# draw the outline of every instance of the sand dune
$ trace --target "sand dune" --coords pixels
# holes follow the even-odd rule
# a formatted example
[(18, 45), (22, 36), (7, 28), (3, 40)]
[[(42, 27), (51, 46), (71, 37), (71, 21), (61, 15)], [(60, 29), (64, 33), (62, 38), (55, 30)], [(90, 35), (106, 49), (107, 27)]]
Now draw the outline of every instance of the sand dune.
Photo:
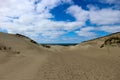
[(34, 41), (29, 38), (22, 35), (8, 34), (4, 33), (0, 33), (0, 80), (119, 80), (120, 78), (120, 49), (119, 44), (120, 33), (113, 34), (111, 35), (96, 39), (84, 42), (76, 46), (71, 46), (67, 47), (61, 46), (52, 46), (49, 48), (44, 47), (46, 46), (39, 45)]

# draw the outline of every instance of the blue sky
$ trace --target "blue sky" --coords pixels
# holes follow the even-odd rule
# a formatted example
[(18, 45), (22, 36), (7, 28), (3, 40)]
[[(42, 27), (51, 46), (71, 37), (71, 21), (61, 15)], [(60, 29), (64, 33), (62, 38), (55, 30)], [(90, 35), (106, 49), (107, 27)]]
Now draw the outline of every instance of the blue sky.
[(91, 39), (103, 36), (120, 31), (120, 0), (0, 0), (0, 31), (2, 32), (11, 33), (16, 34), (14, 33), (19, 33), (27, 36), (31, 38), (40, 43), (78, 43), (82, 41)]

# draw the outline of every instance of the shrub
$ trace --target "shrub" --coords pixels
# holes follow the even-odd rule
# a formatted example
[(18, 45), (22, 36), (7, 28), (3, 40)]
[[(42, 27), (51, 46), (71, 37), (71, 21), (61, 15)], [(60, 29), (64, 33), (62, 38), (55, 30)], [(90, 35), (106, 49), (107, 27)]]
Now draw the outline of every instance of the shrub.
[(7, 50), (7, 47), (4, 46), (3, 49), (6, 50)]
[(29, 41), (33, 43), (35, 44), (38, 44), (36, 41), (32, 40)]
[(48, 45), (44, 45), (44, 43), (42, 46), (47, 48), (51, 48), (52, 47)]
[(104, 47), (104, 44), (103, 44), (99, 47), (102, 48)]
[(104, 47), (106, 45), (114, 46), (118, 45), (119, 47), (120, 43), (120, 38), (118, 37), (112, 36), (114, 37), (111, 37), (105, 40), (104, 42), (105, 43), (101, 45), (100, 48)]
[(110, 38), (106, 40), (105, 40), (104, 44), (106, 45), (110, 45), (114, 43), (120, 43), (120, 38), (118, 37), (112, 37)]
[(1, 46), (0, 49), (1, 50), (2, 50)]
[(16, 53), (19, 54), (21, 53), (17, 51)]

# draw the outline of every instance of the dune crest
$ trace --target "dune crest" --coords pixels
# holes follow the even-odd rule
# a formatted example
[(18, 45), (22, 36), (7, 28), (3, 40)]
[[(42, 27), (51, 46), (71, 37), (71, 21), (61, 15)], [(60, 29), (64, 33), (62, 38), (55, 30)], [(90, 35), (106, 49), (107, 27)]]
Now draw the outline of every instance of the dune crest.
[(119, 47), (120, 43), (120, 32), (116, 32), (118, 33), (115, 33), (102, 37), (90, 40), (86, 41), (83, 42), (75, 46), (80, 47), (88, 48), (91, 47), (102, 48), (106, 46), (107, 46), (111, 47), (109, 46)]

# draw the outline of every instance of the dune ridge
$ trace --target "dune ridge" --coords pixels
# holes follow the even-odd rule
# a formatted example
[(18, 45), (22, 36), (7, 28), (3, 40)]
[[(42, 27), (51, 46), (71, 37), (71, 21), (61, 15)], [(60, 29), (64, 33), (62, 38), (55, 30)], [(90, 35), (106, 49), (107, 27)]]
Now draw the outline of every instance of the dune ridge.
[[(94, 39), (86, 41), (84, 41), (81, 43), (75, 46), (80, 47), (94, 47), (99, 48), (100, 47), (101, 48), (106, 46), (110, 46), (109, 47), (113, 45), (116, 45), (116, 47), (119, 46), (120, 42), (120, 32), (116, 32), (118, 33), (115, 33), (105, 36)], [(116, 41), (116, 42), (115, 43), (115, 41)]]

